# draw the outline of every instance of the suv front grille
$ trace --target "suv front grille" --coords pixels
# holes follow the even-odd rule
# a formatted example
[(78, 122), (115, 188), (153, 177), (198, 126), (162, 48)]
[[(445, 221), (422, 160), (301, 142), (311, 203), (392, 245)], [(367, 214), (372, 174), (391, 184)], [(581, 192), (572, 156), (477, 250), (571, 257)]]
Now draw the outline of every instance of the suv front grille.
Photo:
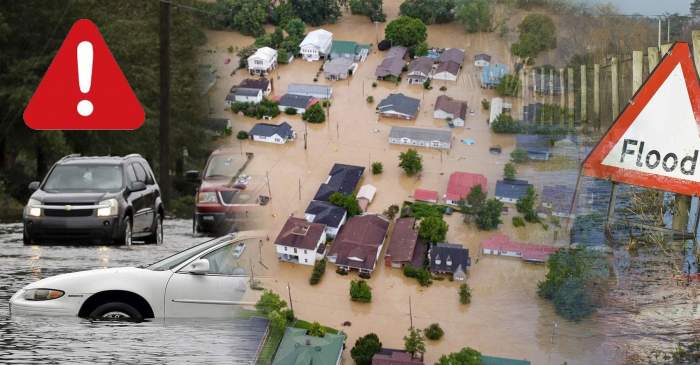
[(93, 215), (93, 209), (74, 209), (70, 210), (60, 209), (44, 209), (44, 215), (52, 217), (85, 217)]

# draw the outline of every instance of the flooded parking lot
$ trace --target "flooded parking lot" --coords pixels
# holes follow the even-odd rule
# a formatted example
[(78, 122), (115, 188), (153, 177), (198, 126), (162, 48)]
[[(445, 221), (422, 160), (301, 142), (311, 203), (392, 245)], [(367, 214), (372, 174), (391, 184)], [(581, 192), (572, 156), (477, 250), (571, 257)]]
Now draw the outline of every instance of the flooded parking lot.
[(89, 269), (149, 264), (207, 239), (202, 237), (193, 238), (191, 234), (191, 221), (167, 220), (164, 225), (165, 239), (163, 245), (135, 245), (129, 248), (117, 246), (23, 246), (21, 236), (21, 224), (0, 224), (0, 363), (138, 363), (149, 364), (182, 363), (247, 364), (253, 361), (266, 324), (255, 319), (225, 320), (198, 319), (158, 320), (136, 324), (93, 322), (73, 317), (9, 317), (7, 300), (24, 285), (49, 276)]

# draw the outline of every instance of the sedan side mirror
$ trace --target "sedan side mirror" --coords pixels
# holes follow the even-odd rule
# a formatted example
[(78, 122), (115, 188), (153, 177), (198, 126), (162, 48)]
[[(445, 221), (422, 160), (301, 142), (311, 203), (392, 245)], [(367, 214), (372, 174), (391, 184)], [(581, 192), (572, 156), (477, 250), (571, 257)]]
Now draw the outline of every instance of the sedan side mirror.
[(38, 190), (39, 186), (40, 186), (40, 182), (38, 181), (34, 181), (30, 183), (29, 182), (28, 188), (31, 192)]
[(135, 192), (142, 191), (146, 189), (146, 185), (144, 182), (140, 181), (134, 181), (129, 184), (129, 189), (131, 192)]
[(191, 274), (193, 274), (202, 275), (208, 273), (210, 269), (210, 265), (208, 260), (206, 259), (197, 259), (191, 264), (190, 265), (190, 269), (187, 271)]

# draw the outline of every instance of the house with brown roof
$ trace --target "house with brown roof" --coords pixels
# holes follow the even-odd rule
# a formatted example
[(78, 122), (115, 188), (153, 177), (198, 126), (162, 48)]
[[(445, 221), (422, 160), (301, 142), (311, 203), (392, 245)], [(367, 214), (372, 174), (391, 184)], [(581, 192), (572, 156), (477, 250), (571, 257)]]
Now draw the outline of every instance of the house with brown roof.
[(456, 81), (459, 72), (464, 62), (465, 55), (463, 50), (455, 48), (449, 48), (442, 52), (438, 60), (438, 66), (433, 75), (433, 79), (440, 80)]
[(376, 68), (375, 75), (378, 80), (383, 80), (388, 77), (399, 78), (406, 63), (405, 58), (407, 54), (407, 50), (405, 47), (397, 46), (388, 50), (386, 56)]
[(463, 127), (465, 123), (468, 107), (467, 102), (454, 99), (446, 95), (440, 95), (436, 100), (433, 117), (436, 119), (440, 119), (449, 120), (454, 127)]
[(389, 349), (383, 348), (372, 357), (372, 365), (422, 365), (424, 364), (422, 360), (418, 358), (414, 357), (409, 353), (403, 350)]
[(383, 216), (372, 214), (351, 217), (340, 230), (333, 243), (327, 256), (330, 262), (336, 264), (342, 271), (357, 270), (361, 273), (372, 273), (375, 267), (385, 241), (389, 226), (389, 222)]
[(317, 259), (322, 259), (325, 248), (326, 236), (325, 225), (317, 223), (311, 223), (302, 218), (290, 217), (286, 222), (275, 240), (276, 252), (279, 260), (282, 261), (306, 265), (314, 265)]
[(406, 217), (397, 219), (394, 225), (390, 238), (388, 247), (384, 257), (385, 265), (389, 267), (400, 268), (409, 264), (415, 267), (421, 267), (425, 258), (426, 246), (423, 242), (419, 242), (418, 233), (415, 229), (415, 218), (411, 217)]
[(426, 57), (419, 57), (410, 62), (408, 69), (407, 78), (409, 84), (422, 84), (430, 78), (432, 73), (433, 65), (433, 59)]

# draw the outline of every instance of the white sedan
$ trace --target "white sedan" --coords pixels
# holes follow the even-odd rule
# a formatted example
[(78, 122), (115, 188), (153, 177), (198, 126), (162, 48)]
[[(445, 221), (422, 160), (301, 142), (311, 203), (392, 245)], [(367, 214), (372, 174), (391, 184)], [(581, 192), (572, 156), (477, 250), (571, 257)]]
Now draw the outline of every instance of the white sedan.
[(91, 319), (140, 321), (146, 318), (185, 317), (207, 317), (226, 318), (236, 316), (236, 306), (244, 304), (241, 300), (247, 288), (248, 274), (239, 262), (236, 255), (241, 240), (253, 238), (245, 233), (238, 233), (206, 241), (155, 263), (141, 268), (134, 267), (99, 269), (59, 275), (43, 279), (26, 286), (13, 295), (9, 302), (11, 315), (68, 315)]

